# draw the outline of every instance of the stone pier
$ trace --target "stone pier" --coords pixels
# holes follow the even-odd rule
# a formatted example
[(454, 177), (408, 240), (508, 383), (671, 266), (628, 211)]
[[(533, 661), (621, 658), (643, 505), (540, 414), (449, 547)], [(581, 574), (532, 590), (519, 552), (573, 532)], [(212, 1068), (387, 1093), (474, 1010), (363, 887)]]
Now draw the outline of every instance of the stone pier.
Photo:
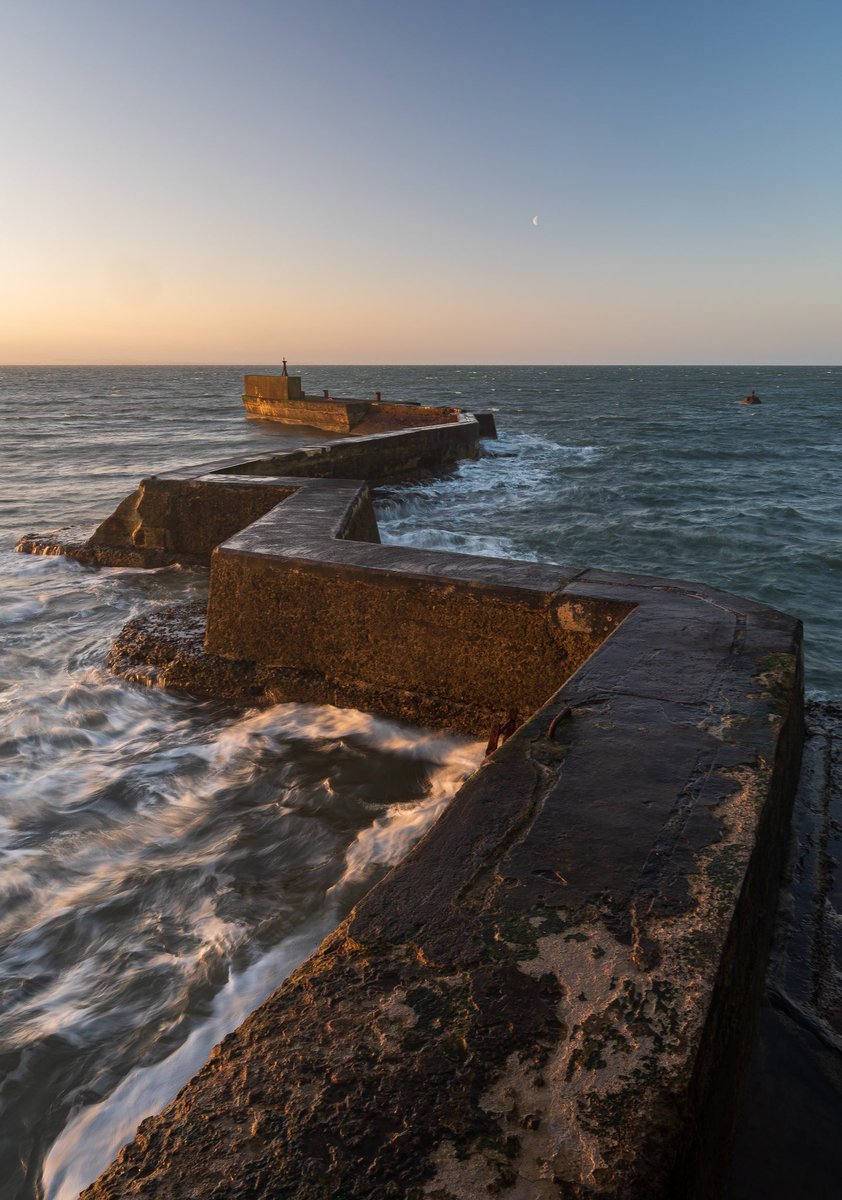
[[(477, 421), (458, 413), (454, 421), (243, 462), (218, 463), (146, 481), (93, 536), (64, 547), (87, 562), (209, 561), (208, 612), (178, 608), (130, 623), (114, 647), (112, 665), (127, 677), (258, 704), (303, 699), (364, 706), (384, 714), (479, 734), (515, 713), (516, 731), (466, 783), (433, 829), (289, 979), (215, 1049), (210, 1060), (163, 1113), (146, 1121), (106, 1173), (83, 1194), (89, 1200), (124, 1197), (327, 1198), (645, 1200), (716, 1197), (723, 1179), (760, 990), (802, 741), (801, 629), (798, 621), (761, 605), (694, 583), (380, 545), (368, 484), (479, 454)], [(22, 549), (58, 550), (61, 538), (29, 535)]]
[[(245, 375), (243, 405), (250, 415), (282, 424), (310, 426), (324, 431), (360, 435), (383, 433), (400, 429), (456, 422), (461, 410), (447, 405), (425, 405), (403, 402), (383, 402), (379, 392), (373, 400), (332, 397), (327, 390), (321, 395), (308, 395), (303, 391), (301, 376), (273, 375)], [(475, 414), (483, 437), (496, 437), (496, 430), (493, 414), (487, 411)]]

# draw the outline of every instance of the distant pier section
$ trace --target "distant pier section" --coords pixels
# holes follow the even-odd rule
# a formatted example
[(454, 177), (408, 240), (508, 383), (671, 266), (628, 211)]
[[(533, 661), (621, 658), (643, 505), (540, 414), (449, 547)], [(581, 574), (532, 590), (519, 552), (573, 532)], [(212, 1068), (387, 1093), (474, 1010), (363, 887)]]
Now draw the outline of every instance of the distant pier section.
[[(427, 405), (405, 402), (383, 402), (380, 391), (371, 399), (333, 397), (326, 388), (321, 395), (304, 393), (301, 376), (284, 374), (275, 375), (244, 375), (243, 404), (249, 414), (262, 419), (284, 424), (310, 426), (324, 431), (363, 436), (419, 427), (455, 423), (462, 410), (449, 405)], [(470, 414), (476, 417), (482, 437), (496, 437), (494, 417), (490, 411)]]

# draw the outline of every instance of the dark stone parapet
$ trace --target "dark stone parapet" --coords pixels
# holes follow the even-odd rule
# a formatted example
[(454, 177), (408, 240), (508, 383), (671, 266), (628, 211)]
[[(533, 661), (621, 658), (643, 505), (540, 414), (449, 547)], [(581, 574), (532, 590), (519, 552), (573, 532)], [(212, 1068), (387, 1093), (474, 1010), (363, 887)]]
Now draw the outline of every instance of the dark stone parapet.
[(492, 411), (487, 410), (475, 412), (471, 414), (478, 422), (481, 437), (491, 439), (497, 439), (496, 422)]
[(367, 481), (400, 477), (477, 453), (477, 421), (463, 416), (451, 425), (353, 439), (246, 463), (218, 463), (145, 481), (87, 544), (132, 554), (183, 555), (212, 563), (208, 612), (187, 606), (142, 617), (126, 626), (112, 652), (112, 665), (130, 678), (258, 703), (304, 698), (358, 706), (477, 733), (513, 709), (520, 727), (471, 777), (427, 836), (364, 900), (312, 958), (215, 1050), (208, 1063), (162, 1114), (149, 1120), (85, 1197), (229, 1198), (467, 1200), (490, 1194), (514, 1200), (700, 1200), (718, 1195), (759, 991), (802, 739), (801, 623), (753, 602), (681, 581), (380, 545)]
[(790, 835), (787, 866), (778, 905), (772, 949), (765, 978), (765, 993), (749, 1069), (739, 1132), (726, 1195), (732, 1200), (758, 1195), (773, 1200), (792, 1197), (836, 1197), (842, 1175), (842, 1146), (838, 1134), (842, 1111), (840, 1069), (842, 1045), (842, 760), (842, 709), (837, 702), (809, 701), (806, 710), (806, 740)]
[(717, 1195), (758, 993), (801, 742), (799, 625), (761, 608), (678, 585), (584, 573), (560, 589), (571, 603), (592, 590), (634, 609), (570, 680), (472, 777), (428, 836), (361, 904), (312, 959), (215, 1050), (209, 1062), (161, 1116), (144, 1121), (134, 1141), (85, 1197), (217, 1195), (312, 1197), (604, 1197), (665, 1198)]
[(338, 535), (346, 509), (353, 510), (368, 493), (352, 482), (313, 480), (263, 518), (216, 549), (213, 557), (205, 645), (209, 653), (328, 678), (338, 685), (352, 681), (380, 700), (366, 706), (389, 714), (392, 696), (409, 694), (420, 698), (415, 719), (483, 735), (496, 715), (513, 710), (525, 717), (577, 669), (633, 606), (608, 599), (570, 604), (562, 590), (575, 574), (570, 569), (381, 545)]

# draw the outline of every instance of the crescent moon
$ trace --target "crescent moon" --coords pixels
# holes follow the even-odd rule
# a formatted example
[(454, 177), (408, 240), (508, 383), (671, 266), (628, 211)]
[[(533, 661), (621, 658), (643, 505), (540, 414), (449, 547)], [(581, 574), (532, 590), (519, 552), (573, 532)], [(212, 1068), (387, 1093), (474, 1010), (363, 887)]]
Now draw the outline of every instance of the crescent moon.
[(537, 226), (538, 224), (538, 216), (536, 215), (532, 217), (532, 222), (531, 222), (533, 226)]

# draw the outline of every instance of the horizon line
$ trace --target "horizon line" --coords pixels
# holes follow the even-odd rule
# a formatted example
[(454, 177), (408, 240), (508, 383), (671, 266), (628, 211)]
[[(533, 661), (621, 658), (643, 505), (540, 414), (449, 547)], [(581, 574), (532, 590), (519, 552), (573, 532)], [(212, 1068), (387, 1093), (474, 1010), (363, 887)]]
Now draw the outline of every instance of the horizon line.
[[(563, 368), (619, 368), (623, 369), (642, 368), (688, 367), (704, 369), (727, 368), (748, 368), (761, 369), (780, 368), (803, 369), (842, 369), (842, 363), (822, 362), (644, 362), (468, 362), (328, 362), (310, 361), (300, 364), (305, 368), (355, 368), (368, 367), (391, 368), (460, 368), (473, 367), (506, 369)], [(0, 363), (0, 369), (128, 369), (227, 368), (245, 368), (246, 362), (213, 362), (197, 360), (180, 362), (84, 362)], [(280, 359), (278, 364), (265, 362), (261, 365), (280, 365)]]

